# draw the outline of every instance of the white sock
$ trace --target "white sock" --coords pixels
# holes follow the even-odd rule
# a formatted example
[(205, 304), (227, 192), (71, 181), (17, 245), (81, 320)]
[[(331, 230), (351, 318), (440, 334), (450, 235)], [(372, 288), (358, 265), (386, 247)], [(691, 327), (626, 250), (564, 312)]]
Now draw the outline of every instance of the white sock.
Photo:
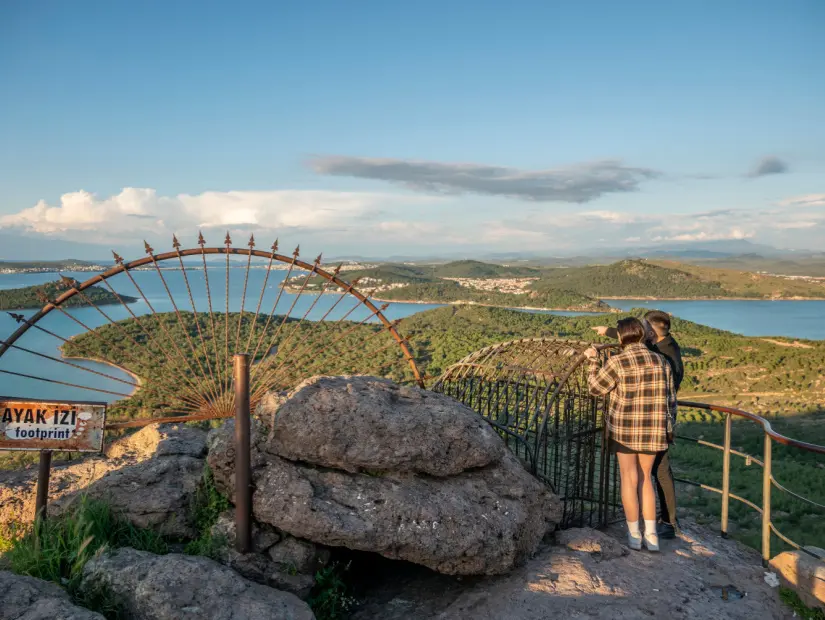
[(639, 521), (635, 522), (627, 521), (628, 530), (631, 536), (635, 538), (641, 538), (640, 525)]
[(657, 526), (656, 528), (657, 523), (655, 519), (653, 520), (644, 520), (645, 526), (645, 536), (657, 536)]

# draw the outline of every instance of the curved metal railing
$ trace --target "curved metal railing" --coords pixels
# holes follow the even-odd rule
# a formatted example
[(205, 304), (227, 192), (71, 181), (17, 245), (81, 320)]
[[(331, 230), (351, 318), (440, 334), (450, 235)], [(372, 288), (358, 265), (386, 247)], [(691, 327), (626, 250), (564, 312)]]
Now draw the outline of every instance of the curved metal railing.
[[(725, 414), (725, 428), (723, 445), (677, 434), (677, 438), (722, 451), (723, 456), (722, 477), (722, 488), (715, 487), (676, 477), (676, 481), (700, 487), (705, 490), (721, 495), (721, 515), (720, 519), (722, 536), (727, 538), (728, 532), (730, 499), (735, 500), (751, 508), (761, 515), (761, 552), (764, 565), (771, 559), (771, 533), (775, 534), (781, 540), (793, 548), (813, 555), (809, 551), (780, 531), (773, 522), (771, 516), (771, 493), (774, 487), (821, 511), (825, 519), (825, 506), (791, 491), (777, 481), (772, 472), (772, 450), (774, 442), (790, 447), (825, 456), (825, 447), (791, 438), (779, 433), (773, 429), (769, 421), (755, 414), (735, 408), (720, 406), (697, 402), (679, 400), (679, 407), (697, 409)], [(762, 507), (749, 500), (730, 491), (730, 463), (731, 455), (746, 459), (746, 463), (762, 467)], [(761, 461), (752, 455), (731, 448), (732, 422), (734, 417), (740, 417), (760, 425), (763, 431), (763, 457)]]

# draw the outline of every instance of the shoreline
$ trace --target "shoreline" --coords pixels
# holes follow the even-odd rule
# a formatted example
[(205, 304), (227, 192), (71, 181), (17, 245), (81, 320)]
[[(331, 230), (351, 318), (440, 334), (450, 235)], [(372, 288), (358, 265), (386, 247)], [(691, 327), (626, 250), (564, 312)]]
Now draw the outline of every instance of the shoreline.
[(574, 308), (555, 308), (524, 306), (514, 306), (484, 303), (469, 301), (440, 301), (412, 300), (386, 299), (373, 296), (372, 301), (388, 303), (401, 303), (410, 304), (447, 306), (464, 305), (498, 308), (521, 311), (522, 310), (528, 310), (552, 312), (576, 312), (590, 314), (611, 314), (620, 313), (620, 310), (609, 306), (609, 307), (603, 310)]
[(656, 297), (634, 296), (601, 296), (597, 298), (605, 301), (616, 300), (662, 301), (825, 301), (825, 297), (776, 297), (778, 298), (754, 297)]
[[(143, 380), (135, 373), (113, 362), (111, 362), (99, 358), (79, 356), (70, 356), (65, 354), (61, 346), (59, 349), (62, 359), (69, 360), (73, 360), (88, 361), (104, 365), (115, 369), (127, 375), (133, 379), (136, 385), (129, 395), (129, 399), (136, 394), (143, 386)], [(75, 337), (70, 337), (69, 340), (71, 340)]]

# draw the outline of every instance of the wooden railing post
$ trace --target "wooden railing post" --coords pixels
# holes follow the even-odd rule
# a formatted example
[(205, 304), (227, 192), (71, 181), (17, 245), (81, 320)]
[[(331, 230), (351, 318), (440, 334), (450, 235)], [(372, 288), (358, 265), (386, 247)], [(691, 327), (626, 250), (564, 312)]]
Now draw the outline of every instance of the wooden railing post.
[(249, 356), (245, 354), (235, 354), (234, 359), (235, 424), (235, 496), (236, 548), (238, 552), (245, 553), (250, 552), (251, 540), (252, 492), (251, 481), (251, 457), (249, 385)]
[(732, 416), (730, 412), (726, 412), (723, 457), (723, 469), (721, 519), (721, 534), (723, 538), (727, 538), (728, 534), (729, 507), (730, 493), (730, 466), (731, 444)]
[(771, 498), (772, 476), (772, 441), (770, 435), (766, 433), (764, 435), (764, 453), (763, 482), (762, 529), (762, 557), (763, 565), (767, 566), (771, 556), (770, 552), (771, 534)]

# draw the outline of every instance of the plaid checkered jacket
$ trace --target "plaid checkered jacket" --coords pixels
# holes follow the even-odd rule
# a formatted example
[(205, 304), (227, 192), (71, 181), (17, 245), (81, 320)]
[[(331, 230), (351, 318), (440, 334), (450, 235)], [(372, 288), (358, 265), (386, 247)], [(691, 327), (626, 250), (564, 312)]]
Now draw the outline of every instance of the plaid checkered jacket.
[(610, 357), (601, 368), (598, 359), (591, 359), (588, 380), (590, 392), (596, 396), (610, 395), (607, 424), (609, 434), (612, 439), (632, 450), (657, 452), (668, 449), (667, 436), (668, 424), (672, 425), (676, 418), (676, 395), (670, 365), (662, 355), (651, 351), (642, 343), (626, 346), (623, 351)]

